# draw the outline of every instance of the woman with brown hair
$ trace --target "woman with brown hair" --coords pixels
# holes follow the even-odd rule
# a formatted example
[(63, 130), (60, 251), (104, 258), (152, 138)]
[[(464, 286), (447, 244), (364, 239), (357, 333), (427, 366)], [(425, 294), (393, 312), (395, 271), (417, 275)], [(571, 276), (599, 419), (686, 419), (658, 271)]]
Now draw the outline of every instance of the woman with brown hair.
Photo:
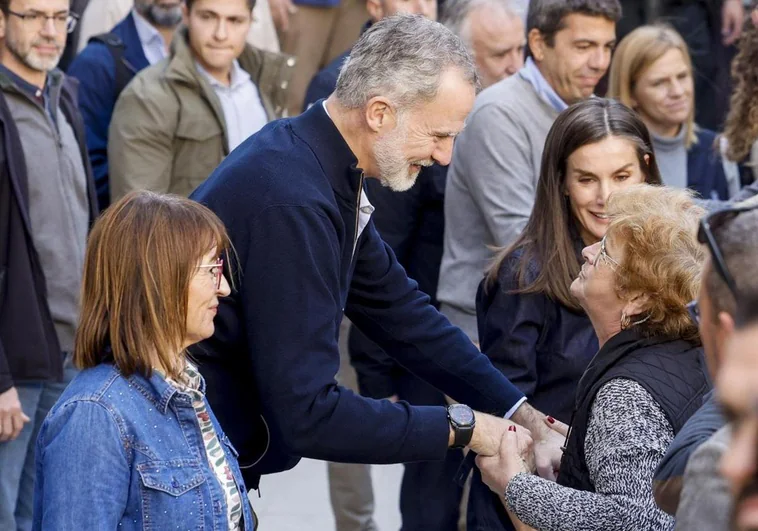
[(223, 275), (223, 265), (230, 243), (223, 224), (209, 209), (191, 200), (146, 192), (132, 192), (110, 207), (96, 222), (90, 236), (86, 252), (80, 325), (76, 337), (74, 362), (82, 371), (64, 392), (43, 423), (37, 444), (37, 467), (34, 502), (34, 529), (255, 529), (256, 525), (236, 458), (236, 453), (206, 402), (204, 380), (186, 354), (187, 347), (213, 335), (219, 297), (229, 296), (230, 287)]
[(524, 461), (527, 448), (518, 449), (517, 433), (505, 433), (498, 456), (476, 459), (486, 483), (498, 494), (509, 511), (525, 524), (541, 531), (621, 531), (634, 530), (667, 531), (674, 528), (674, 519), (655, 505), (652, 489), (653, 474), (675, 435), (698, 408), (710, 386), (696, 323), (691, 319), (687, 305), (697, 295), (706, 251), (695, 236), (704, 210), (695, 203), (691, 192), (674, 188), (640, 185), (612, 193), (606, 210), (610, 221), (604, 237), (583, 249), (584, 263), (570, 289), (587, 314), (601, 346), (584, 373), (577, 388), (570, 428), (548, 417), (547, 422), (567, 437), (557, 484), (532, 475)]
[[(615, 101), (601, 98), (593, 98), (572, 106), (558, 116), (547, 137), (533, 212), (522, 234), (512, 246), (501, 251), (478, 290), (476, 305), (481, 350), (527, 397), (535, 407), (566, 423), (572, 411), (575, 391), (580, 378), (598, 347), (597, 339), (587, 316), (570, 292), (570, 286), (580, 269), (582, 248), (600, 241), (608, 227), (607, 202), (611, 192), (645, 182), (659, 185), (660, 179), (647, 128), (632, 110)], [(510, 524), (501, 502), (488, 490), (475, 470), (469, 505), (469, 530), (510, 529)]]

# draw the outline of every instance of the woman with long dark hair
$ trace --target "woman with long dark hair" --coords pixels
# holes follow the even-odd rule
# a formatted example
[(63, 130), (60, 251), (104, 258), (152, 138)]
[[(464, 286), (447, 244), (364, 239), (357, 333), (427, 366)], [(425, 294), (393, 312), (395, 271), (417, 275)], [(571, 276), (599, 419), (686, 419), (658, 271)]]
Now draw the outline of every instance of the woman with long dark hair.
[[(607, 227), (606, 203), (611, 192), (641, 183), (660, 184), (661, 180), (647, 127), (632, 110), (612, 99), (592, 98), (571, 107), (559, 115), (547, 137), (533, 211), (523, 233), (512, 246), (501, 251), (479, 287), (476, 304), (481, 349), (506, 376), (521, 389), (536, 408), (568, 423), (578, 381), (598, 348), (598, 342), (590, 321), (568, 289), (581, 268), (581, 249), (601, 240)], [(508, 517), (501, 503), (481, 481), (476, 470), (471, 490), (468, 518), (470, 530), (510, 529)]]

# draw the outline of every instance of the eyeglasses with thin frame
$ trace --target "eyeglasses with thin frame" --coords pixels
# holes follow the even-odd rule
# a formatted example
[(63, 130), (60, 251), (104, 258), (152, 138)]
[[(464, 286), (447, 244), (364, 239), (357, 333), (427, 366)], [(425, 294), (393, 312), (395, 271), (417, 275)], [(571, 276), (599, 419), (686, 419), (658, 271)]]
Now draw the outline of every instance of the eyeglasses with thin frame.
[(47, 24), (48, 20), (52, 20), (56, 29), (65, 29), (67, 33), (73, 32), (79, 19), (74, 14), (68, 13), (60, 13), (52, 15), (48, 15), (44, 13), (36, 11), (32, 11), (27, 13), (20, 13), (8, 10), (7, 13), (19, 18), (26, 24), (28, 24), (40, 30)]
[(221, 280), (223, 276), (223, 266), (224, 262), (223, 258), (218, 258), (213, 264), (199, 265), (198, 268), (203, 269), (209, 269), (211, 274), (214, 276), (214, 279), (216, 290), (219, 290), (221, 286)]
[(597, 261), (604, 261), (613, 269), (620, 267), (620, 264), (607, 253), (606, 244), (606, 236), (603, 236), (600, 242), (600, 253), (598, 254)]
[(736, 301), (739, 299), (735, 280), (727, 268), (723, 255), (714, 235), (713, 231), (719, 229), (742, 213), (758, 209), (758, 202), (753, 204), (733, 207), (716, 211), (706, 216), (701, 220), (698, 232), (698, 241), (708, 246), (712, 259), (712, 263), (718, 273), (727, 286)]

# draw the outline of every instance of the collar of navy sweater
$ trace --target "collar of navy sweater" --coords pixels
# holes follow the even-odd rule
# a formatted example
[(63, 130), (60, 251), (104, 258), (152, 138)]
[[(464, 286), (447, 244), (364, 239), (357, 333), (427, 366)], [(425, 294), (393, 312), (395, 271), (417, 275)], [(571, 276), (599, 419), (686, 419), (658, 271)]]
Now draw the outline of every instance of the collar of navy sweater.
[(355, 202), (360, 184), (362, 172), (357, 166), (358, 160), (323, 107), (321, 99), (302, 114), (290, 121), (293, 132), (308, 144), (330, 182), (335, 193), (345, 200)]

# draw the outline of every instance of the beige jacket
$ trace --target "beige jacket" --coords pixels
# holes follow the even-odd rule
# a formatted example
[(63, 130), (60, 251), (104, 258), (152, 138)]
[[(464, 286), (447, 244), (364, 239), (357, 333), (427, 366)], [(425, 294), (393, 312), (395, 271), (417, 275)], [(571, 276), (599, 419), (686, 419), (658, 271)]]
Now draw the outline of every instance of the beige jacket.
[[(186, 39), (186, 29), (182, 28), (177, 32), (169, 57), (140, 72), (125, 89), (117, 101), (110, 126), (108, 151), (111, 200), (116, 200), (132, 190), (145, 189), (162, 193), (172, 193), (187, 196), (211, 174), (229, 152), (226, 128), (222, 107), (211, 85), (197, 70)], [(255, 49), (248, 45), (238, 60), (242, 69), (249, 73), (258, 90), (269, 120), (281, 117), (285, 107), (287, 86), (295, 64), (294, 58)]]

